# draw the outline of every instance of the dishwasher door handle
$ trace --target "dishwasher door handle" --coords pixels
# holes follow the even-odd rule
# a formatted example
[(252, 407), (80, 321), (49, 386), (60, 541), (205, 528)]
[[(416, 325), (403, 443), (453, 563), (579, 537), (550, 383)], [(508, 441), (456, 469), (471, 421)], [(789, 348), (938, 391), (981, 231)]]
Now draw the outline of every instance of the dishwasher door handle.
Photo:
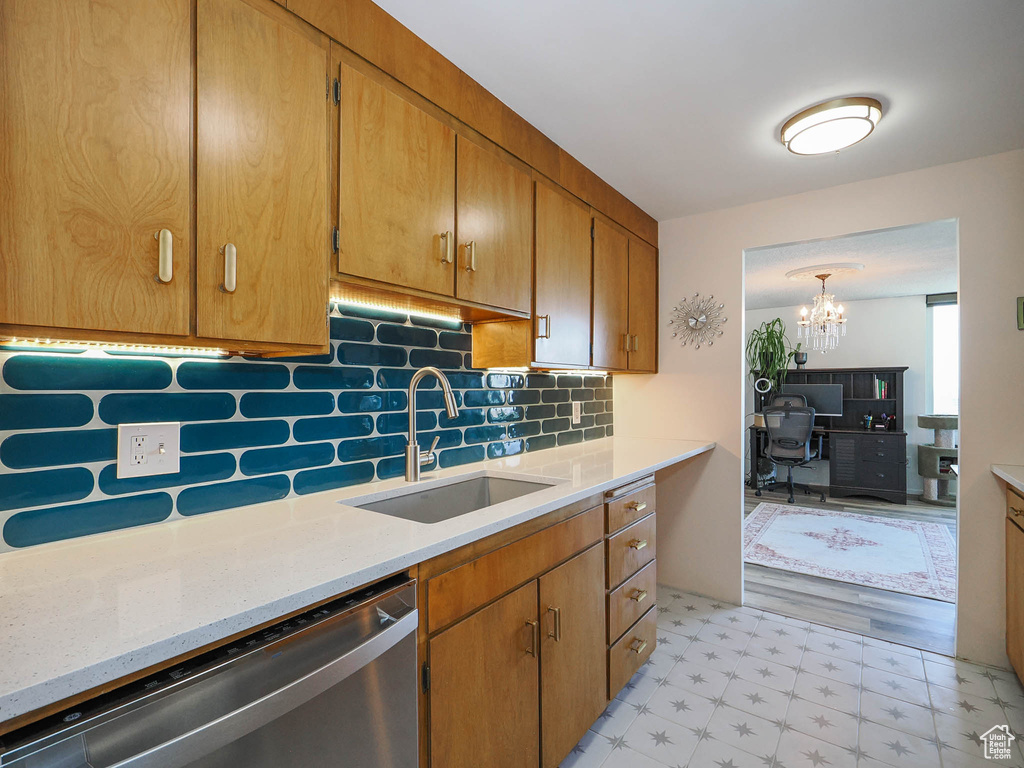
[(114, 764), (109, 768), (181, 768), (248, 734), (290, 712), (341, 682), (382, 655), (411, 633), (415, 632), (418, 625), (418, 611), (414, 610), (350, 651), (325, 665), (242, 707), (161, 744)]

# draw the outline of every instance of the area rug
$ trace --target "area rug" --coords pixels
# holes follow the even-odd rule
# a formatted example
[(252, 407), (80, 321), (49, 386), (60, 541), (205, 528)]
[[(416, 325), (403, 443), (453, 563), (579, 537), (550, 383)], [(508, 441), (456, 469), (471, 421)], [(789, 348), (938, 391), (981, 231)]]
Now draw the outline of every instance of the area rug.
[(760, 503), (746, 519), (744, 529), (744, 559), (747, 563), (955, 603), (956, 565), (955, 543), (947, 527), (939, 524), (876, 517), (861, 514), (817, 509), (784, 504)]

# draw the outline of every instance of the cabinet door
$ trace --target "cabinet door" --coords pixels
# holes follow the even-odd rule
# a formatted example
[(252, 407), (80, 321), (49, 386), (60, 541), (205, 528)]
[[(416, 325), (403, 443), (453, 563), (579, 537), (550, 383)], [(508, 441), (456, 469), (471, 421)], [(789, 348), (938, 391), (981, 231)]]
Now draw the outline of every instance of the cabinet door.
[(494, 154), (459, 136), (457, 171), (457, 210), (459, 255), (456, 294), (461, 299), (523, 312), (531, 312), (532, 286), (533, 207), (531, 179), (527, 173), (509, 164)]
[(1007, 650), (1011, 663), (1019, 678), (1024, 679), (1024, 530), (1016, 526), (1011, 520), (1006, 519), (1006, 552), (1007, 574), (1006, 596), (1007, 612)]
[(626, 369), (629, 326), (628, 302), (629, 296), (629, 241), (627, 236), (602, 219), (594, 217), (593, 222), (594, 229), (593, 248), (593, 365), (600, 368), (613, 369)]
[(536, 581), (532, 581), (439, 634), (429, 641), (430, 691), (430, 752), (432, 768), (477, 768), (494, 765), (497, 759), (503, 768), (537, 768), (539, 757), (539, 699), (538, 670), (539, 636), (537, 609), (538, 589)]
[[(327, 344), (326, 322), (328, 253), (328, 160), (327, 39), (269, 0), (198, 0), (197, 15), (197, 329), (201, 337), (316, 345)], [(227, 255), (233, 246), (235, 257), (235, 288), (231, 292)]]
[(542, 620), (541, 681), (541, 724), (542, 768), (556, 768), (600, 715), (606, 704), (607, 679), (605, 631), (605, 601), (602, 544), (599, 543), (540, 578), (540, 605)]
[[(0, 0), (0, 311), (0, 323), (182, 335), (188, 334), (191, 290), (191, 2), (181, 0)], [(169, 283), (158, 282), (159, 246), (155, 235), (165, 228), (172, 234), (173, 276)]]
[(541, 183), (536, 183), (535, 336), (535, 359), (538, 363), (559, 366), (588, 366), (590, 362), (591, 304), (591, 250), (589, 209), (568, 195)]
[(453, 130), (388, 89), (347, 65), (341, 64), (341, 101), (339, 217), (340, 244), (338, 272), (449, 296), (454, 295), (455, 211), (455, 135)]
[(629, 358), (629, 370), (655, 372), (657, 357), (657, 324), (658, 310), (657, 277), (658, 262), (656, 249), (645, 242), (630, 237), (629, 244), (629, 332), (631, 339)]

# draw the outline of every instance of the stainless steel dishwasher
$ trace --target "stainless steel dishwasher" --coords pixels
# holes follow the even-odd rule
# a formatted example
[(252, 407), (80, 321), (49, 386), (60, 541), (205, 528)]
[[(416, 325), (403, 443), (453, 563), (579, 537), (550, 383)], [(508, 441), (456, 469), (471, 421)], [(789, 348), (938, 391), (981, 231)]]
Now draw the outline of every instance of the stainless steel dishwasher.
[(417, 697), (415, 581), (397, 576), (199, 656), (185, 664), (148, 677), (3, 737), (0, 765), (5, 768), (305, 768), (414, 768), (417, 764)]

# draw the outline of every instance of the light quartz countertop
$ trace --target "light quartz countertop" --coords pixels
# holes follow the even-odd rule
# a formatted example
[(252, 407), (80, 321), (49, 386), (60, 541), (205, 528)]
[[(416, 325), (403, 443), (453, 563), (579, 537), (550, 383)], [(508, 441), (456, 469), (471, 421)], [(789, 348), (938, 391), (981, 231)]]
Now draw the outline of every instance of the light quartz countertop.
[(998, 477), (1006, 482), (1008, 486), (1012, 487), (1019, 492), (1024, 493), (1024, 466), (1010, 465), (1000, 465), (991, 465), (992, 472)]
[(389, 496), (409, 486), (401, 479), (381, 481), (154, 525), (59, 542), (0, 555), (0, 722), (51, 704), (402, 570), (430, 558), (715, 448), (714, 442), (612, 437), (589, 442), (427, 473), (419, 485), (444, 484), (448, 478), (488, 474), (546, 479), (554, 484), (543, 490), (440, 523), (422, 524), (344, 505), (346, 499)]

